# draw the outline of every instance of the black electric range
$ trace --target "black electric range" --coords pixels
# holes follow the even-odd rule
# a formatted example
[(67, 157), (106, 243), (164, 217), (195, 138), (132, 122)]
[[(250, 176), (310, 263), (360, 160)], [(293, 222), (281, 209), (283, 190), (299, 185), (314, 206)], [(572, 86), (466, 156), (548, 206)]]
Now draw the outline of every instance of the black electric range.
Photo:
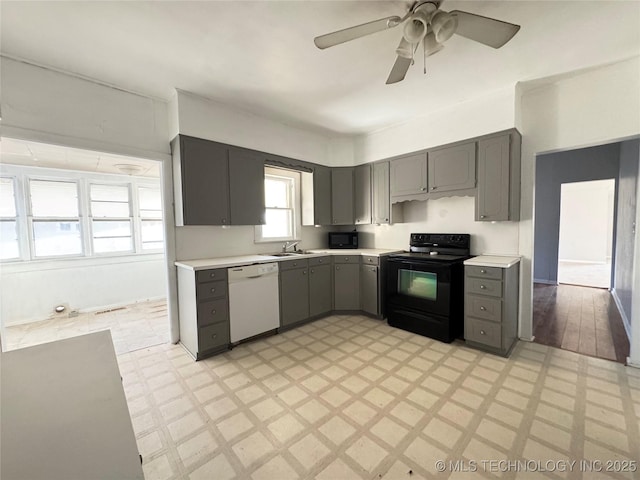
[(449, 343), (462, 335), (464, 323), (464, 260), (470, 258), (470, 234), (440, 234), (412, 233), (410, 237), (410, 248), (408, 252), (390, 255), (387, 264), (386, 306), (389, 325)]

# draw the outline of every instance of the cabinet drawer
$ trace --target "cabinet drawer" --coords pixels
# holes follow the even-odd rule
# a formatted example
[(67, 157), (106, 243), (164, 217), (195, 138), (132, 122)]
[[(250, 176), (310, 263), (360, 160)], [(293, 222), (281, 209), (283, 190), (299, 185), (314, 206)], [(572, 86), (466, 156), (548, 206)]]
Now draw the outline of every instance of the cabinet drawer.
[(360, 257), (359, 255), (334, 255), (333, 257), (334, 263), (338, 264), (343, 263), (359, 263)]
[(471, 266), (466, 266), (465, 271), (466, 275), (474, 277), (502, 280), (502, 269), (497, 267)]
[(502, 314), (502, 300), (498, 298), (493, 298), (484, 296), (466, 295), (465, 312), (468, 315), (479, 318), (496, 322), (501, 322)]
[(330, 257), (326, 256), (324, 257), (313, 257), (308, 259), (308, 263), (309, 267), (324, 265), (330, 264)]
[(465, 281), (465, 287), (466, 293), (485, 295), (500, 297), (502, 296), (502, 282), (497, 280), (483, 279), (472, 277), (467, 277)]
[(227, 298), (221, 298), (221, 299), (203, 302), (197, 305), (197, 322), (198, 326), (202, 326), (222, 322), (228, 322), (228, 302)]
[(496, 348), (501, 348), (501, 324), (468, 317), (465, 317), (465, 340), (471, 341)]
[(362, 264), (367, 265), (379, 265), (379, 258), (378, 256), (368, 255), (362, 255)]
[(217, 282), (198, 283), (196, 287), (196, 292), (197, 300), (200, 301), (206, 299), (220, 297), (227, 297), (227, 281), (215, 281)]
[(308, 268), (308, 259), (304, 258), (306, 259), (301, 259), (282, 261), (279, 262), (279, 270), (282, 271), (290, 270), (300, 268)]
[(227, 269), (215, 269), (213, 270), (202, 270), (196, 272), (196, 279), (198, 283), (208, 282), (215, 281), (225, 281), (227, 278)]
[(201, 352), (229, 344), (229, 323), (217, 323), (212, 325), (198, 328), (198, 343), (199, 351)]

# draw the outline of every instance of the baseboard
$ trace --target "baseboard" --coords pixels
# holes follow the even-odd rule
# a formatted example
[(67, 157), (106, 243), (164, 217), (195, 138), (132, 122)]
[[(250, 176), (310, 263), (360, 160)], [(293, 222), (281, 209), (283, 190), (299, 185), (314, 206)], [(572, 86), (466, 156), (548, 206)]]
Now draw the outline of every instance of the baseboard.
[(559, 282), (545, 279), (535, 279), (534, 277), (533, 282), (534, 283), (538, 283), (550, 285), (558, 285), (558, 283)]
[(612, 298), (613, 296), (614, 301), (623, 321), (623, 324), (628, 340), (631, 341), (631, 331), (630, 324), (629, 320), (626, 315), (619, 299), (616, 292), (615, 288), (610, 290)]
[(633, 362), (631, 359), (631, 357), (627, 357), (626, 362), (626, 366), (640, 369), (640, 363)]

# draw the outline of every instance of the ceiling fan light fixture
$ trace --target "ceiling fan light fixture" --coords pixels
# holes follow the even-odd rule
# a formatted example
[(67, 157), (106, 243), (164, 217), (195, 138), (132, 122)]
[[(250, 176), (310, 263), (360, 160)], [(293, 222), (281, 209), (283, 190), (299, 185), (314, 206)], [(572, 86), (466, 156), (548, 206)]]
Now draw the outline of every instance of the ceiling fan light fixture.
[(458, 26), (458, 20), (457, 15), (439, 10), (436, 11), (431, 19), (431, 26), (435, 35), (435, 38), (438, 43), (442, 43), (446, 41), (455, 33)]
[(431, 15), (428, 9), (418, 7), (409, 18), (404, 28), (404, 37), (409, 43), (414, 44), (419, 43), (423, 38), (427, 32), (427, 28)]
[(400, 57), (411, 59), (412, 57), (413, 49), (413, 45), (410, 43), (403, 37), (400, 43), (396, 49), (396, 54)]
[(436, 40), (435, 34), (431, 31), (424, 37), (424, 48), (426, 56), (430, 56), (438, 52), (444, 48), (444, 46)]

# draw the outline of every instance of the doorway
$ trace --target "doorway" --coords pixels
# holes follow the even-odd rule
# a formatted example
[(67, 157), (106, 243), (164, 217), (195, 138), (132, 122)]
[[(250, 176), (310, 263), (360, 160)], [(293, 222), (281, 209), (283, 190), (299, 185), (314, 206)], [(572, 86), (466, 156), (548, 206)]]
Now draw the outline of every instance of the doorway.
[(599, 180), (565, 183), (561, 184), (560, 219), (558, 253), (558, 283), (608, 289), (612, 287), (612, 266), (615, 184), (615, 178)]

